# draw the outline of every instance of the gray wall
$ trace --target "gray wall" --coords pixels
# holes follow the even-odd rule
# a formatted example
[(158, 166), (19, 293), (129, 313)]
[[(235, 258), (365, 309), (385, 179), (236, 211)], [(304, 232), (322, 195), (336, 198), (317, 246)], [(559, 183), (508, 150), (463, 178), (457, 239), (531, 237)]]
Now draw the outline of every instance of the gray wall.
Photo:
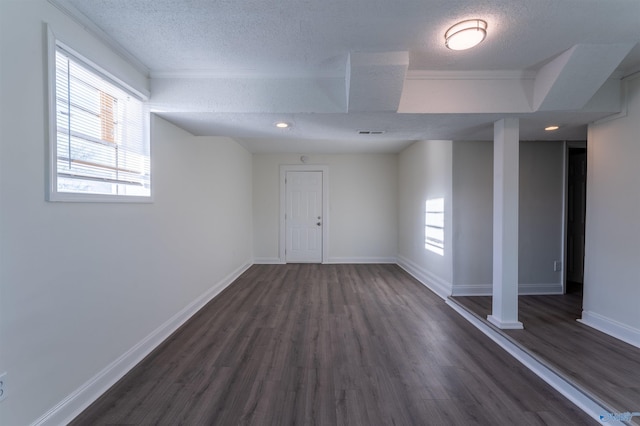
[(554, 261), (563, 261), (564, 231), (564, 212), (563, 207), (564, 185), (564, 143), (555, 141), (525, 141), (520, 143), (520, 160), (519, 235), (519, 279), (521, 292), (531, 293), (542, 292), (562, 292), (562, 271), (554, 271)]
[(455, 294), (472, 294), (480, 288), (485, 289), (492, 286), (493, 231), (493, 141), (455, 141), (453, 145), (453, 212), (454, 234), (453, 277)]
[[(562, 272), (553, 270), (553, 262), (563, 260), (563, 226), (564, 146), (563, 142), (543, 141), (522, 141), (520, 147), (519, 247), (519, 284), (521, 294), (550, 293), (562, 293)], [(492, 269), (493, 161), (493, 142), (457, 141), (453, 145), (453, 220), (454, 224), (453, 295), (491, 294), (492, 280)]]

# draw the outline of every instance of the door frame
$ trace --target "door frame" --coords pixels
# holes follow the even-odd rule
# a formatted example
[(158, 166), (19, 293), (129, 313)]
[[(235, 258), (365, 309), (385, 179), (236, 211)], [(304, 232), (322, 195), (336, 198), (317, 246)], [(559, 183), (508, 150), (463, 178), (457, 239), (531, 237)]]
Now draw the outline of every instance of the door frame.
[(311, 172), (322, 172), (322, 263), (326, 263), (328, 258), (329, 212), (329, 187), (328, 182), (329, 176), (329, 168), (325, 165), (280, 165), (280, 199), (279, 222), (279, 255), (280, 263), (286, 263), (286, 221), (285, 217), (286, 209), (286, 173), (290, 171)]

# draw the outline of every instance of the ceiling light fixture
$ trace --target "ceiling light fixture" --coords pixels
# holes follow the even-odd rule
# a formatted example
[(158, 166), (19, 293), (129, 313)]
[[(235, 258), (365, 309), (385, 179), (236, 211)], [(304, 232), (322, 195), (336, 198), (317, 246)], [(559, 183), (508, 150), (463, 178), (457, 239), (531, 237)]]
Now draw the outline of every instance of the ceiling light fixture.
[(555, 125), (553, 125), (551, 126), (545, 127), (544, 131), (554, 131), (559, 129), (559, 126)]
[(276, 122), (275, 125), (278, 128), (282, 129), (286, 129), (290, 127), (290, 124), (286, 122)]
[(479, 19), (472, 19), (459, 22), (448, 29), (445, 34), (445, 45), (452, 50), (465, 50), (475, 46), (484, 40), (486, 36), (487, 22)]

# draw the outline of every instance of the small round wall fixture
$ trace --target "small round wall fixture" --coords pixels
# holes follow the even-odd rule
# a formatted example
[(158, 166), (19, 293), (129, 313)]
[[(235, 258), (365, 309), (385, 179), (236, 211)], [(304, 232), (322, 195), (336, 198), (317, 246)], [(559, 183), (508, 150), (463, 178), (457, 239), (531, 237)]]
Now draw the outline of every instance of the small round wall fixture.
[(485, 39), (487, 31), (487, 22), (479, 19), (472, 19), (459, 22), (448, 29), (445, 34), (445, 45), (452, 50), (465, 50), (477, 45)]

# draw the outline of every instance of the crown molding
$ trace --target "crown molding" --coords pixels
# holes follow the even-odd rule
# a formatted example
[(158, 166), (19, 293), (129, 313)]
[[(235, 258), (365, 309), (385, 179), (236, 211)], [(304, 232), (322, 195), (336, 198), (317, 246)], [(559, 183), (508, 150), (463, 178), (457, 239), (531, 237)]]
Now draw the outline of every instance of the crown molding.
[(212, 69), (184, 69), (182, 70), (158, 70), (149, 72), (149, 77), (153, 79), (257, 79), (255, 80), (264, 79), (344, 79), (344, 74), (332, 72), (318, 73), (310, 73), (302, 71), (293, 71), (287, 70), (273, 71), (263, 71), (247, 69), (246, 70)]
[(407, 70), (406, 80), (512, 80), (535, 79), (537, 72), (528, 70), (486, 70), (464, 71), (418, 70)]

